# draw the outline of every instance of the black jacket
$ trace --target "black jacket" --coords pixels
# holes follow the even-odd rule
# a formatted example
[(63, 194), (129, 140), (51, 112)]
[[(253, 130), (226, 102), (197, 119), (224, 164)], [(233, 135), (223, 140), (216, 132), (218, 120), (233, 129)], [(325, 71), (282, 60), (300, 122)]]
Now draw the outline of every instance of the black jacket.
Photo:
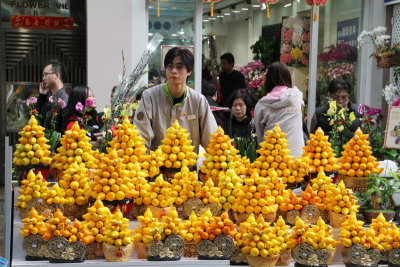
[[(326, 103), (326, 104), (322, 106), (317, 108), (314, 115), (312, 119), (310, 130), (311, 133), (315, 133), (318, 127), (321, 127), (325, 134), (330, 136), (330, 132), (332, 131), (332, 126), (329, 122), (326, 113), (329, 108), (329, 103)], [(349, 128), (350, 132), (350, 138), (353, 136), (358, 127), (361, 127), (362, 122), (361, 117), (362, 119), (362, 115), (357, 111), (357, 105), (349, 101), (348, 106), (348, 108), (350, 112), (354, 112), (354, 114), (356, 118), (352, 123)]]
[(230, 137), (251, 137), (251, 136), (253, 129), (251, 122), (251, 118), (248, 117), (241, 121), (238, 121), (233, 115), (232, 117), (232, 136)]
[(221, 102), (220, 104), (225, 107), (228, 107), (231, 94), (236, 90), (246, 88), (245, 78), (244, 78), (243, 74), (236, 70), (232, 70), (234, 71), (229, 74), (221, 73), (219, 75), (219, 81), (221, 85), (221, 93), (222, 97)]

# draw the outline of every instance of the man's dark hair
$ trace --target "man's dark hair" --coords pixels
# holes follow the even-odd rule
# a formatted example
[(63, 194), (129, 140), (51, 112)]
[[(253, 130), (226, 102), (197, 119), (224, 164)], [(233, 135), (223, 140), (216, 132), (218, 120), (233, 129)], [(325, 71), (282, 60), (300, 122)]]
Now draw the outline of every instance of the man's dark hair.
[(205, 83), (202, 87), (202, 94), (205, 96), (213, 97), (217, 91), (217, 86), (216, 88), (215, 84), (211, 83)]
[(275, 86), (285, 86), (291, 88), (292, 88), (292, 81), (291, 76), (289, 70), (286, 65), (283, 64), (279, 62), (275, 62), (269, 66), (267, 72), (264, 85), (264, 89), (267, 94), (270, 93)]
[(164, 59), (164, 68), (167, 68), (167, 65), (172, 64), (175, 57), (180, 57), (184, 66), (185, 66), (188, 72), (192, 72), (194, 67), (194, 57), (192, 53), (187, 49), (183, 49), (178, 47), (174, 47), (169, 50), (166, 55)]
[(64, 64), (58, 60), (56, 59), (52, 59), (45, 63), (44, 67), (51, 65), (52, 71), (53, 72), (57, 73), (56, 72), (60, 73), (60, 79), (63, 83), (65, 81), (66, 77), (66, 68)]
[(352, 90), (350, 83), (347, 82), (341, 79), (335, 79), (330, 82), (328, 86), (328, 91), (330, 94), (334, 94), (339, 91), (341, 90), (345, 90), (349, 95), (351, 94), (351, 90)]
[(220, 60), (224, 60), (223, 59), (227, 61), (230, 64), (234, 65), (234, 61), (235, 61), (233, 54), (229, 52), (227, 52), (220, 56)]

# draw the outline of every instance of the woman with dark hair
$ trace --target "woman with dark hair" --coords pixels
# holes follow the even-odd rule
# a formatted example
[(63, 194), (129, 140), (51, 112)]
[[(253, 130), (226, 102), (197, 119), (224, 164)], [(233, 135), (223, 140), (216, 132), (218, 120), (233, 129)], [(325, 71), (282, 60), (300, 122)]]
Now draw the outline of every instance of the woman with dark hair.
[(95, 109), (96, 105), (94, 96), (92, 90), (85, 86), (77, 86), (72, 89), (66, 109), (67, 122), (66, 130), (70, 130), (75, 122), (78, 121), (80, 127), (84, 127), (84, 120), (85, 122), (86, 130), (90, 130), (89, 134), (94, 133), (98, 133), (99, 129), (100, 129), (99, 124), (98, 114)]
[(241, 89), (233, 92), (230, 99), (229, 104), (232, 114), (232, 137), (250, 137), (252, 133), (253, 129), (251, 122), (252, 121), (251, 108), (252, 99), (248, 94), (246, 89)]
[(267, 130), (272, 130), (277, 123), (285, 134), (289, 143), (289, 147), (292, 156), (300, 157), (302, 153), (302, 149), (304, 145), (304, 140), (302, 126), (303, 125), (302, 116), (303, 94), (297, 87), (293, 86), (291, 76), (287, 66), (279, 62), (275, 62), (268, 67), (264, 85), (267, 95), (260, 99), (255, 108), (255, 123), (258, 142), (262, 142)]
[[(328, 86), (328, 97), (336, 102), (338, 106), (348, 108), (350, 112), (354, 112), (356, 119), (352, 123), (349, 128), (350, 132), (348, 137), (351, 138), (359, 126), (360, 128), (362, 123), (360, 119), (362, 116), (357, 110), (357, 105), (350, 101), (351, 89), (351, 84), (341, 79), (337, 79), (331, 81)], [(320, 126), (324, 132), (329, 135), (332, 130), (332, 127), (329, 122), (326, 113), (329, 108), (329, 102), (322, 106), (317, 108), (312, 119), (310, 130), (313, 134)]]

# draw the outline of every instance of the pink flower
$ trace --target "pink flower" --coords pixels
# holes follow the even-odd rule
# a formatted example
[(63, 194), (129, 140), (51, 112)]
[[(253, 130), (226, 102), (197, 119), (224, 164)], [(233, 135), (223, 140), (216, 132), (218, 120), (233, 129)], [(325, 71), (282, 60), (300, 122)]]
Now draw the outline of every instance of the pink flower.
[(282, 33), (282, 41), (288, 43), (291, 41), (293, 33), (293, 30), (287, 29), (285, 30), (283, 30)]
[(81, 102), (78, 102), (75, 107), (76, 110), (80, 112), (83, 111), (84, 107)]
[(301, 34), (294, 34), (292, 40), (294, 45), (299, 46), (300, 46), (300, 45), (302, 42), (302, 38)]
[(85, 106), (88, 107), (93, 107), (94, 105), (94, 100), (90, 98), (87, 98), (85, 101)]
[(54, 102), (54, 100), (53, 96), (50, 96), (49, 98), (49, 102), (52, 103)]
[(309, 59), (308, 55), (303, 55), (301, 61), (304, 65), (308, 66), (309, 64)]
[(302, 49), (303, 47), (303, 52), (308, 54), (309, 52), (310, 44), (308, 43), (303, 43)]
[(65, 108), (66, 107), (66, 103), (60, 98), (59, 100), (58, 98), (58, 104), (60, 105), (61, 109)]
[(399, 98), (391, 105), (394, 106), (400, 106), (400, 98)]
[(290, 52), (291, 46), (288, 44), (282, 44), (281, 49), (281, 54), (284, 54)]
[(303, 34), (303, 41), (305, 42), (309, 42), (310, 40), (310, 34), (311, 33), (307, 32)]
[(286, 64), (290, 62), (291, 62), (291, 53), (286, 53), (288, 54), (282, 54), (280, 57), (280, 62)]

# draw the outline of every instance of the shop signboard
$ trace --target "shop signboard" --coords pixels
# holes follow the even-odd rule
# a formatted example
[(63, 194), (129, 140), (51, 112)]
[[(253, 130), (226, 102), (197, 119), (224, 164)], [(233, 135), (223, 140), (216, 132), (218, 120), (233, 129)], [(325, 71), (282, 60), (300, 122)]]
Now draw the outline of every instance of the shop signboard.
[(386, 129), (385, 144), (384, 146), (388, 148), (393, 148), (400, 149), (400, 106), (390, 106), (388, 117)]
[(359, 18), (351, 18), (353, 19), (349, 19), (337, 22), (337, 43), (345, 43), (351, 46), (356, 47), (357, 47), (357, 42), (359, 23)]

